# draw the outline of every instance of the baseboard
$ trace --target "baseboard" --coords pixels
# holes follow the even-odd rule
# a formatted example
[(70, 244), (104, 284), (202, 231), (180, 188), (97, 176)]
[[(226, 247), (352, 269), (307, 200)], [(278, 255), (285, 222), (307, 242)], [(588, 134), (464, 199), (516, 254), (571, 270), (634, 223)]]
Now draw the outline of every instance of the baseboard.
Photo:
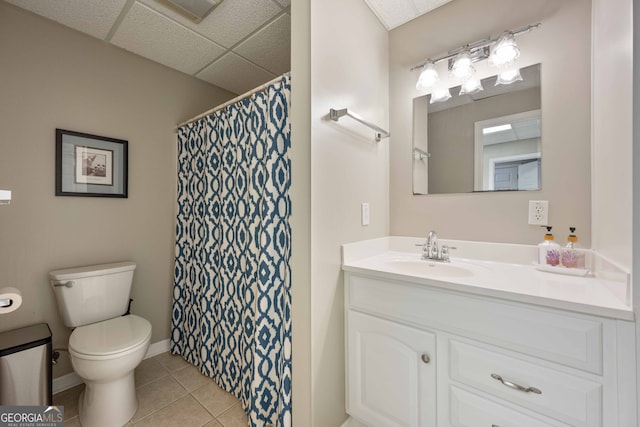
[(70, 373), (53, 379), (52, 384), (52, 394), (56, 394), (76, 386), (83, 383), (82, 379), (74, 372)]
[[(66, 390), (76, 386), (82, 384), (82, 379), (74, 372), (52, 379), (52, 395)], [(150, 345), (145, 355), (144, 360), (169, 351), (170, 347), (169, 338)]]
[(145, 355), (144, 359), (150, 358), (155, 356), (170, 351), (170, 340), (166, 339), (161, 341), (151, 344), (148, 349)]
[(352, 418), (349, 418), (343, 423), (341, 427), (367, 427), (367, 426)]

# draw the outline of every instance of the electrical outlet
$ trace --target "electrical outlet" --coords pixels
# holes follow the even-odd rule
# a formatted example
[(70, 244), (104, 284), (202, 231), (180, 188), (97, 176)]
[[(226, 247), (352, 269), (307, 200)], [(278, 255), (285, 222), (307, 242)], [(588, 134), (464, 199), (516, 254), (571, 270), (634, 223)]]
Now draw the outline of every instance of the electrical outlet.
[(369, 225), (370, 219), (370, 210), (369, 203), (365, 202), (361, 204), (361, 226), (365, 226)]
[(529, 200), (528, 223), (531, 225), (548, 225), (549, 201), (539, 201)]

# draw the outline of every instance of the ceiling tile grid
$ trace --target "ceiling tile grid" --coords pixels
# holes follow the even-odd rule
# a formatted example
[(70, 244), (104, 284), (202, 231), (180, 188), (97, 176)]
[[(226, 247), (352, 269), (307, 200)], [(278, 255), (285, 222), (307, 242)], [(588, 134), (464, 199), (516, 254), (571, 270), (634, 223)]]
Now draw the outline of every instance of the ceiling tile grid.
[(290, 69), (290, 0), (225, 0), (198, 24), (194, 22), (165, 0), (6, 0), (12, 4), (97, 38), (108, 41), (117, 46), (235, 93), (244, 93)]
[(270, 80), (274, 79), (276, 75), (268, 72), (254, 65), (245, 59), (231, 52), (230, 52), (200, 72), (196, 77), (238, 94), (244, 93)]
[(38, 0), (5, 0), (9, 3), (60, 23), (97, 38), (104, 39), (116, 21), (127, 0), (92, 1), (80, 0), (48, 1)]
[(227, 48), (232, 46), (240, 41), (281, 12), (282, 8), (271, 0), (223, 0), (201, 23), (195, 23), (179, 13), (177, 9), (167, 6), (166, 1), (152, 0), (139, 0), (173, 20), (195, 31), (213, 41)]
[(159, 13), (137, 2), (125, 16), (111, 40), (113, 44), (167, 66), (191, 75), (196, 73), (224, 53), (226, 49), (215, 44), (196, 33), (184, 27), (174, 24), (168, 19)]
[(291, 44), (290, 37), (291, 17), (287, 14), (283, 14), (269, 25), (263, 28), (234, 48), (234, 52), (253, 62), (262, 66), (274, 74), (279, 75), (289, 70), (290, 60), (289, 60)]
[(363, 0), (385, 27), (387, 30), (391, 30), (453, 0), (395, 0), (391, 1), (387, 0)]

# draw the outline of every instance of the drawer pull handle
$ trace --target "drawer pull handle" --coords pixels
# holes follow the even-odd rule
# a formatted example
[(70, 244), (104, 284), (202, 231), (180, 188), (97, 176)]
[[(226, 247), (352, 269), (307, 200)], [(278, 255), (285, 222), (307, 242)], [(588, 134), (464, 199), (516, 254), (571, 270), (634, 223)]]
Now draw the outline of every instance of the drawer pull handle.
[(496, 380), (501, 382), (504, 385), (513, 389), (524, 392), (529, 393), (529, 392), (537, 394), (542, 394), (541, 390), (538, 389), (534, 387), (524, 387), (515, 383), (505, 380), (499, 375), (497, 374), (491, 374), (491, 377)]
[(428, 354), (425, 353), (421, 355), (421, 360), (426, 364), (428, 364), (430, 362), (430, 358)]

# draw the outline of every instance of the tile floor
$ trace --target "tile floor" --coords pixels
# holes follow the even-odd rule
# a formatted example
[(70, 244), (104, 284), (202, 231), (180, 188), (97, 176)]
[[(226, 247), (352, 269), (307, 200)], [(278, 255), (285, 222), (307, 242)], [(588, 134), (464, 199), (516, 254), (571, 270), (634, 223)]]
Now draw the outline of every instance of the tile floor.
[[(234, 396), (218, 387), (213, 380), (200, 374), (198, 370), (179, 356), (164, 353), (143, 361), (136, 370), (135, 374), (138, 402), (138, 409), (133, 418), (126, 426), (183, 427), (246, 427), (248, 422), (239, 400)], [(54, 405), (64, 405), (65, 427), (76, 427), (81, 426), (78, 416), (78, 398), (85, 385), (80, 385), (54, 395), (53, 400)]]

